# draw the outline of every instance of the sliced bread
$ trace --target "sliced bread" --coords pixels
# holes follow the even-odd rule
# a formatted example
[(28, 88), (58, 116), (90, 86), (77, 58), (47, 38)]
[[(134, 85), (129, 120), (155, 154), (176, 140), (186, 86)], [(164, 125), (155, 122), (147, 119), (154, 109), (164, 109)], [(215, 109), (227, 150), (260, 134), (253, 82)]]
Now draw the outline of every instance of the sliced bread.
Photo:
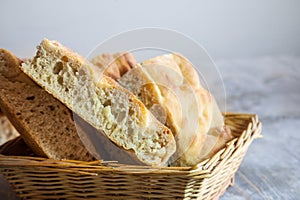
[(108, 53), (101, 54), (95, 57), (90, 62), (97, 66), (102, 70), (104, 74), (114, 79), (115, 80), (120, 78), (124, 74), (136, 65), (137, 63), (132, 54), (127, 52), (123, 52), (125, 53), (116, 53), (112, 55)]
[[(179, 54), (167, 54), (144, 61), (139, 65), (129, 71), (118, 80), (123, 86), (131, 91), (141, 99), (150, 110), (153, 103), (160, 105), (166, 113), (166, 118), (165, 123), (172, 131), (175, 137), (177, 144), (177, 150), (170, 161), (171, 165), (180, 166), (191, 166), (206, 158), (218, 149), (222, 147), (230, 138), (224, 130), (224, 120), (220, 111), (214, 99), (208, 91), (201, 86), (197, 72), (192, 65), (186, 58)], [(158, 118), (160, 116), (153, 114)]]
[(72, 159), (89, 161), (93, 159), (93, 157), (86, 149), (78, 136), (76, 127), (69, 109), (51, 95), (45, 91), (21, 71), (19, 67), (20, 61), (7, 50), (1, 49), (0, 52), (0, 105), (1, 109), (21, 135), (28, 146), (33, 150), (36, 155), (56, 159)]
[(133, 153), (139, 161), (148, 165), (164, 165), (175, 151), (176, 147), (175, 141), (171, 131), (157, 120), (137, 97), (110, 78), (103, 74), (99, 68), (95, 66), (74, 52), (55, 41), (51, 41), (44, 39), (39, 46), (35, 58), (21, 65), (21, 69), (35, 81), (51, 94), (57, 98), (82, 118), (97, 129), (102, 130), (105, 135), (118, 146)]

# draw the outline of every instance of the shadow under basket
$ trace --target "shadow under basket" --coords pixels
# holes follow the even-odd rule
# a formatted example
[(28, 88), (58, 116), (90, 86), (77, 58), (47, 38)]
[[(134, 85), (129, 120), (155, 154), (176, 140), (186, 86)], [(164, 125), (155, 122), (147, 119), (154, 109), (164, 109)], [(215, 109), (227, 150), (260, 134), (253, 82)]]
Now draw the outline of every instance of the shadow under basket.
[(247, 150), (253, 139), (260, 137), (261, 129), (261, 124), (258, 120), (257, 115), (249, 114), (225, 113), (225, 124), (229, 126), (235, 138), (219, 151), (212, 157), (192, 167), (166, 167), (160, 168), (145, 166), (136, 166), (120, 164), (112, 161), (99, 161), (88, 162), (69, 160), (60, 161), (56, 160), (42, 158), (19, 156), (8, 156), (0, 155), (0, 171), (13, 188), (19, 198), (26, 199), (80, 199), (84, 198), (91, 199), (201, 199), (205, 200), (214, 199), (218, 199), (232, 182), (235, 173), (240, 165)]

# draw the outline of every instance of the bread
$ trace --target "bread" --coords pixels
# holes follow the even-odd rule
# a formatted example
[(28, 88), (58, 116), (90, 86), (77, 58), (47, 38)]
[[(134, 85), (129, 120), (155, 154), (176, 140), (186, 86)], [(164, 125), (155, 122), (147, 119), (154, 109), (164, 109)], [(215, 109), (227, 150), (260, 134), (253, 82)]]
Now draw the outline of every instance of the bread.
[[(203, 144), (208, 128), (210, 121), (203, 116), (201, 112), (199, 102), (201, 100), (200, 96), (195, 94), (194, 90), (188, 84), (185, 80), (177, 63), (172, 58), (167, 55), (148, 60), (141, 63), (142, 67), (138, 65), (126, 73), (118, 80), (123, 86), (133, 92), (150, 110), (153, 105), (159, 105), (165, 113), (165, 123), (172, 131), (175, 137), (177, 144), (177, 150), (170, 161), (173, 165), (178, 160), (185, 160), (185, 154), (190, 154), (194, 153), (194, 148), (201, 148)], [(183, 161), (187, 163), (178, 163), (175, 165), (190, 165), (190, 161)], [(205, 100), (209, 98), (206, 95)]]
[(91, 152), (94, 157), (100, 159), (104, 160), (117, 161), (117, 162), (122, 164), (139, 165), (143, 165), (143, 163), (137, 159), (135, 155), (130, 151), (126, 151), (121, 148), (120, 148), (108, 138), (105, 134), (91, 126), (91, 125), (87, 123), (81, 118), (76, 115), (74, 115), (74, 121), (75, 119), (77, 126), (78, 124), (78, 132), (82, 141), (85, 145), (86, 148)]
[[(205, 94), (205, 100), (210, 96), (208, 92), (201, 87), (198, 76), (195, 70), (185, 58), (178, 55), (174, 55), (170, 54), (154, 58), (143, 62), (144, 67), (138, 64), (118, 79), (118, 82), (137, 96), (154, 115), (159, 120), (171, 129), (177, 141), (177, 151), (173, 158), (175, 161), (179, 157), (183, 157), (183, 152), (187, 151), (187, 147), (191, 146), (195, 146), (195, 149), (201, 149), (209, 127), (210, 119), (201, 123), (206, 125), (205, 130), (202, 131), (202, 135), (195, 132), (196, 126), (190, 126), (191, 121), (194, 121), (193, 117), (198, 118), (197, 108), (197, 100), (193, 93), (193, 90), (201, 91), (201, 95)], [(97, 65), (101, 67), (105, 65), (105, 60), (103, 59), (98, 61)], [(187, 102), (189, 102), (187, 107), (193, 108), (189, 110), (187, 109), (181, 110), (182, 104), (187, 105)], [(104, 54), (97, 57), (99, 58), (108, 57)], [(193, 154), (192, 147), (187, 154)], [(210, 103), (205, 110), (206, 113), (210, 107)], [(187, 87), (188, 83), (193, 87)], [(187, 162), (185, 165), (189, 165), (191, 163)], [(159, 69), (157, 65), (161, 65)], [(181, 165), (179, 162), (177, 165)], [(185, 87), (180, 86), (185, 85)]]
[[(119, 83), (127, 89), (134, 93), (145, 105), (159, 121), (165, 124), (167, 119), (167, 114), (165, 109), (162, 105), (163, 101), (160, 90), (154, 81), (147, 72), (141, 65), (138, 64), (126, 73), (119, 79), (118, 80)], [(173, 132), (172, 127), (170, 127), (172, 132)]]
[(38, 47), (37, 55), (31, 60), (23, 64), (21, 69), (46, 90), (62, 102), (78, 115), (97, 129), (102, 131), (108, 138), (120, 147), (132, 152), (140, 161), (148, 165), (164, 165), (175, 151), (176, 147), (175, 141), (171, 131), (157, 120), (146, 108), (143, 103), (136, 98), (132, 93), (122, 87), (113, 80), (105, 75), (95, 66), (74, 52), (55, 41), (51, 41), (44, 39)]
[[(140, 72), (141, 68), (136, 62), (132, 54), (128, 53), (116, 53), (112, 55), (107, 53), (105, 53), (97, 56), (91, 60), (92, 63), (99, 67), (101, 71), (104, 71), (104, 74), (116, 80), (120, 80), (121, 76), (123, 81), (128, 80), (128, 85), (125, 84), (128, 90), (132, 91), (144, 104), (151, 112), (160, 122), (165, 123), (166, 118), (165, 113), (162, 107), (157, 104), (155, 98), (160, 95), (155, 93), (160, 91), (159, 90), (156, 85), (156, 84), (145, 76), (140, 78), (144, 73)], [(102, 148), (97, 150), (97, 152), (102, 152), (102, 156), (104, 160), (116, 160), (120, 163), (140, 165), (141, 163), (125, 152), (120, 150), (116, 145), (106, 138), (98, 134), (96, 130), (93, 130), (94, 134), (98, 136), (93, 137), (93, 141), (98, 140), (102, 144)], [(129, 71), (130, 69), (131, 73), (125, 73)], [(135, 89), (140, 90), (135, 92)], [(150, 91), (146, 94), (145, 91)], [(118, 82), (122, 85), (122, 82)], [(134, 87), (132, 88), (128, 88), (129, 87)]]
[[(156, 84), (143, 68), (138, 64), (136, 62), (132, 54), (128, 53), (116, 53), (112, 55), (107, 53), (105, 53), (97, 56), (91, 60), (92, 63), (99, 67), (101, 71), (103, 70), (105, 74), (109, 76), (115, 80), (127, 89), (134, 93), (145, 105), (158, 120), (164, 124), (169, 124), (165, 121), (170, 119), (166, 117), (166, 111), (162, 105), (162, 98), (159, 89)], [(173, 133), (172, 127), (174, 126), (168, 126)], [(122, 57), (124, 59), (119, 59)]]
[(1, 48), (0, 53), (0, 105), (1, 109), (21, 135), (28, 146), (33, 150), (36, 155), (56, 159), (72, 159), (89, 161), (93, 159), (92, 155), (85, 149), (77, 133), (76, 127), (72, 118), (72, 114), (70, 110), (36, 84), (19, 69), (19, 60), (8, 51)]
[[(214, 99), (208, 91), (201, 86), (197, 72), (188, 60), (179, 54), (167, 54), (144, 61), (139, 65), (129, 71), (118, 80), (123, 86), (131, 91), (140, 98), (149, 110), (155, 104), (159, 105), (165, 113), (165, 123), (172, 131), (176, 139), (177, 146), (177, 150), (170, 161), (171, 165), (180, 166), (191, 166), (206, 158), (218, 149), (228, 141), (228, 135), (224, 134), (224, 121), (221, 113)], [(161, 115), (153, 113), (157, 118)]]
[[(192, 64), (182, 55), (176, 53), (156, 57), (142, 62), (142, 67), (139, 63), (132, 67), (120, 78), (116, 78), (119, 83), (132, 92), (138, 97), (153, 114), (156, 118), (170, 128), (177, 139), (177, 152), (173, 157), (176, 162), (173, 161), (172, 165), (180, 165), (185, 166), (194, 164), (213, 155), (216, 151), (225, 146), (226, 142), (232, 138), (229, 129), (224, 127), (224, 120), (216, 102), (209, 92), (201, 86), (198, 74)], [(181, 126), (181, 121), (192, 121), (191, 119), (185, 120), (182, 119), (181, 103), (176, 94), (171, 90), (174, 90), (174, 83), (178, 84), (188, 85), (187, 89), (182, 89), (183, 93), (190, 94), (195, 93), (194, 101), (199, 101), (203, 110), (203, 115), (208, 116), (200, 121), (205, 127), (202, 132), (203, 137), (199, 139), (199, 134), (192, 130), (186, 134), (182, 131), (186, 131), (185, 125)], [(99, 58), (95, 64), (101, 68), (108, 62), (108, 57), (106, 53), (95, 57)], [(118, 72), (117, 62), (111, 57), (110, 63), (117, 67), (110, 69)], [(183, 155), (181, 154), (187, 149), (182, 149), (181, 146), (190, 146), (188, 151)], [(150, 75), (147, 70), (153, 75), (154, 73), (154, 80)], [(180, 98), (183, 103), (187, 100)], [(168, 76), (163, 77), (164, 73)], [(181, 157), (179, 160), (175, 157)], [(177, 134), (181, 131), (180, 135)], [(184, 97), (185, 95), (180, 95)]]
[[(199, 162), (212, 156), (219, 150), (225, 146), (227, 142), (233, 139), (230, 128), (226, 126), (224, 122), (224, 118), (218, 106), (216, 101), (212, 95), (211, 97), (211, 121), (209, 129), (201, 151), (196, 153), (197, 157), (195, 160)], [(177, 53), (173, 54), (173, 58), (178, 65), (183, 75), (186, 80), (190, 85), (192, 87), (196, 90), (203, 88), (200, 83), (197, 71), (195, 69), (191, 63), (183, 56)]]
[(16, 138), (19, 134), (7, 118), (0, 110), (0, 145), (1, 145), (9, 140)]
[(101, 54), (95, 57), (90, 62), (97, 66), (102, 70), (104, 74), (114, 79), (114, 80), (118, 79), (137, 64), (136, 60), (134, 58), (131, 53), (126, 52), (122, 53), (117, 53), (112, 55), (107, 53)]

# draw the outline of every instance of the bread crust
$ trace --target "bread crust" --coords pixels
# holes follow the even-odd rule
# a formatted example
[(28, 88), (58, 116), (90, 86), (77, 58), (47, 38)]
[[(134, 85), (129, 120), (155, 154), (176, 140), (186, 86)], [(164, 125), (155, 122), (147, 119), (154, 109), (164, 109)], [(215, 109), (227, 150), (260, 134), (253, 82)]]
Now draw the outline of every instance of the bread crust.
[(132, 69), (137, 63), (135, 59), (131, 53), (127, 52), (123, 52), (121, 53), (116, 53), (112, 55), (108, 53), (104, 53), (97, 56), (92, 59), (91, 62), (92, 63), (97, 66), (102, 70), (104, 75), (108, 76), (116, 80), (123, 76), (126, 72)]
[[(224, 120), (216, 102), (209, 92), (203, 88), (200, 82), (198, 74), (196, 70), (193, 66), (185, 57), (178, 53), (173, 53), (160, 56), (144, 61), (140, 64), (137, 64), (129, 70), (122, 76), (116, 79), (121, 85), (135, 94), (155, 116), (160, 121), (169, 127), (177, 140), (177, 151), (172, 159), (174, 159), (172, 165), (181, 166), (188, 166), (193, 165), (202, 160), (207, 158), (219, 149), (225, 145), (225, 143), (231, 139), (229, 128), (224, 129)], [(188, 103), (194, 106), (199, 115), (193, 115), (197, 120), (198, 127), (194, 127), (195, 130), (189, 130), (183, 127), (182, 121), (192, 121), (182, 119), (181, 103), (186, 103), (185, 101), (191, 99), (189, 95), (195, 93), (192, 96), (195, 102)], [(101, 59), (97, 64), (100, 68), (104, 66), (107, 61)], [(179, 85), (184, 89), (179, 93), (174, 92)], [(99, 55), (98, 58), (109, 58), (104, 55)], [(111, 62), (117, 66), (115, 60)], [(177, 97), (181, 94), (181, 100)], [(190, 147), (185, 149), (183, 147)]]
[(70, 112), (66, 107), (36, 84), (18, 68), (20, 63), (16, 57), (7, 50), (1, 49), (0, 52), (1, 57), (0, 74), (0, 106), (2, 110), (18, 131), (28, 146), (34, 151), (36, 155), (57, 159), (73, 159), (89, 161), (94, 159), (91, 154), (86, 150), (77, 134), (76, 126), (75, 125)]
[[(179, 166), (192, 166), (210, 157), (221, 148), (223, 148), (228, 141), (232, 139), (230, 129), (224, 125), (224, 118), (213, 96), (207, 90), (203, 88), (199, 80), (198, 73), (190, 62), (183, 56), (178, 53), (173, 53), (175, 54), (162, 55), (144, 62), (141, 64), (162, 65), (168, 66), (181, 75), (184, 80), (177, 80), (178, 82), (183, 81), (193, 90), (198, 104), (198, 113), (199, 111), (198, 120), (198, 129), (195, 130), (193, 138), (187, 150), (177, 159), (173, 161), (172, 165)], [(177, 146), (185, 146), (184, 140), (177, 140)], [(173, 105), (174, 109), (177, 106), (171, 100), (166, 105)], [(183, 138), (188, 137), (192, 137), (190, 136), (183, 136)], [(172, 80), (175, 82), (176, 78)], [(180, 134), (186, 134), (185, 132)]]
[[(160, 56), (144, 61), (137, 67), (139, 71), (134, 68), (129, 71), (118, 80), (123, 85), (136, 95), (143, 101), (149, 110), (155, 102), (165, 109), (166, 117), (165, 124), (171, 129), (176, 139), (177, 149), (171, 160), (171, 165), (180, 166), (189, 166), (197, 164), (204, 156), (205, 151), (200, 149), (208, 151), (209, 147), (204, 140), (209, 140), (210, 143), (216, 139), (214, 134), (207, 139), (207, 134), (213, 132), (212, 130), (221, 130), (224, 122), (221, 114), (211, 94), (201, 86), (197, 72), (189, 61), (184, 57), (177, 53)], [(148, 82), (151, 83), (151, 87), (144, 87)], [(142, 96), (151, 96), (146, 99)], [(158, 87), (158, 91), (154, 90)]]
[(143, 103), (136, 98), (133, 94), (118, 84), (112, 79), (108, 77), (99, 69), (79, 55), (55, 41), (51, 41), (44, 39), (38, 48), (36, 56), (30, 61), (22, 65), (21, 69), (48, 92), (58, 99), (78, 115), (97, 129), (103, 131), (108, 138), (120, 147), (128, 151), (132, 151), (139, 160), (148, 165), (164, 165), (175, 151), (176, 147), (174, 138), (170, 130), (153, 117), (153, 116), (146, 108)]

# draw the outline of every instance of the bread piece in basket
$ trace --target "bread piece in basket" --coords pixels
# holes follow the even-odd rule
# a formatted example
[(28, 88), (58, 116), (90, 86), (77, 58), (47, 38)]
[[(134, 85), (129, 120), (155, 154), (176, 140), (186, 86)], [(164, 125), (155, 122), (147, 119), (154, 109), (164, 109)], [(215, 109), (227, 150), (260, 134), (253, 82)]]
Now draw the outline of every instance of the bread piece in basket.
[(39, 156), (57, 159), (73, 159), (89, 161), (93, 159), (92, 157), (83, 145), (78, 135), (70, 110), (60, 102), (41, 88), (19, 69), (20, 61), (12, 54), (8, 50), (0, 49), (0, 106), (2, 110), (21, 135), (24, 140), (33, 151)]
[[(201, 86), (198, 73), (189, 61), (183, 56), (179, 54), (166, 54), (142, 62), (141, 64), (131, 65), (131, 68), (127, 68), (127, 72), (119, 78), (115, 78), (121, 85), (135, 94), (153, 114), (157, 119), (171, 129), (177, 141), (177, 153), (172, 157), (173, 161), (172, 165), (181, 166), (191, 166), (204, 159), (208, 158), (225, 145), (232, 137), (229, 129), (224, 127), (224, 120), (216, 102), (209, 92)], [(116, 72), (112, 74), (118, 73), (118, 67), (120, 67), (116, 54), (111, 55), (107, 54), (101, 54), (91, 60), (102, 70)], [(133, 58), (133, 54), (127, 53), (126, 54)]]
[(104, 53), (97, 56), (92, 59), (91, 62), (92, 63), (99, 67), (100, 67), (104, 74), (116, 80), (120, 78), (122, 76), (128, 71), (134, 67), (137, 63), (135, 59), (132, 54), (127, 52), (122, 52), (124, 53), (117, 53), (112, 55), (108, 53)]
[(35, 81), (51, 94), (57, 98), (82, 118), (97, 129), (102, 130), (109, 139), (124, 149), (131, 152), (135, 156), (142, 162), (148, 165), (164, 165), (175, 151), (176, 147), (175, 141), (171, 131), (157, 120), (137, 97), (118, 84), (112, 79), (103, 74), (99, 69), (79, 55), (55, 41), (51, 41), (44, 39), (39, 46), (35, 57), (22, 65), (21, 69)]
[[(166, 54), (142, 62), (141, 65), (137, 65), (125, 74), (118, 80), (123, 86), (131, 91), (138, 96), (141, 100), (153, 113), (161, 121), (165, 115), (165, 123), (172, 131), (176, 139), (177, 145), (177, 150), (171, 161), (171, 165), (180, 166), (193, 166), (202, 160), (211, 156), (219, 149), (225, 145), (225, 143), (231, 139), (230, 132), (224, 131), (224, 119), (212, 95), (205, 89), (201, 86), (197, 72), (188, 60), (181, 55), (177, 54)], [(164, 115), (157, 111), (158, 110), (164, 110)]]

